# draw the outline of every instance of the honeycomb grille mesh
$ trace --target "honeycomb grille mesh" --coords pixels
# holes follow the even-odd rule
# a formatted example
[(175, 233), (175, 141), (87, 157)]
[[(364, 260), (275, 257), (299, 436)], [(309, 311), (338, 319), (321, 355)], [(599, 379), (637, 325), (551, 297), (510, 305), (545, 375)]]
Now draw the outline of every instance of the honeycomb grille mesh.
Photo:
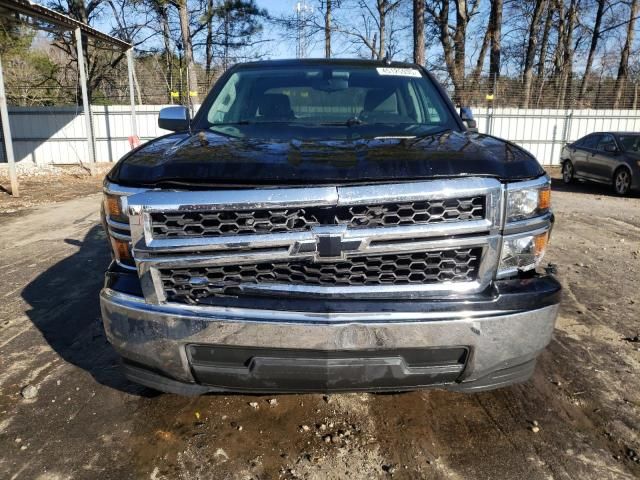
[(224, 235), (247, 234), (262, 234), (306, 231), (317, 225), (346, 225), (353, 228), (412, 225), (485, 219), (485, 196), (474, 196), (473, 197), (380, 204), (376, 205), (267, 209), (229, 211), (177, 212), (151, 213), (151, 224), (153, 237), (159, 239), (190, 237), (212, 237)]
[(202, 298), (237, 294), (239, 284), (275, 284), (321, 286), (373, 286), (435, 284), (445, 282), (464, 282), (476, 280), (482, 249), (478, 248), (466, 248), (437, 251), (350, 257), (345, 260), (317, 263), (300, 260), (285, 262), (272, 262), (244, 265), (223, 265), (210, 267), (167, 269), (161, 269), (160, 273), (165, 293), (168, 301), (187, 303), (198, 303)]

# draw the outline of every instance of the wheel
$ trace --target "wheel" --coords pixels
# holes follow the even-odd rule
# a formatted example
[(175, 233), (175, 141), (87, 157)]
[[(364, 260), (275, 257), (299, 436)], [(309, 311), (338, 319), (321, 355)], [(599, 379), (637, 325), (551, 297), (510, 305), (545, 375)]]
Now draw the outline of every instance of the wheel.
[(629, 192), (631, 185), (631, 173), (626, 168), (622, 167), (615, 172), (614, 177), (613, 186), (616, 194), (621, 195), (625, 195)]
[(569, 184), (573, 182), (574, 180), (574, 168), (571, 162), (572, 161), (567, 160), (563, 163), (562, 170), (562, 177), (563, 181), (565, 184)]

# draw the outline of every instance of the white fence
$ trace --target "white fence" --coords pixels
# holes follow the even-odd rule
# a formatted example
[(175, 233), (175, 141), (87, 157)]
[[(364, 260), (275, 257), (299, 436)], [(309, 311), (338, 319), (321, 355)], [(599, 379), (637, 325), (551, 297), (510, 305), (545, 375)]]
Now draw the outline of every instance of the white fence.
[[(559, 164), (561, 147), (567, 142), (575, 140), (592, 131), (640, 131), (640, 110), (566, 110), (499, 108), (474, 109), (480, 132), (487, 133), (512, 141), (533, 153), (540, 162), (546, 165)], [(22, 107), (10, 109), (10, 122), (16, 161), (38, 164), (71, 164), (88, 159), (88, 149), (85, 132), (85, 124), (81, 107)], [(132, 132), (129, 106), (93, 106), (92, 110), (97, 162), (115, 162), (130, 149), (128, 138)], [(162, 106), (142, 106), (137, 109), (138, 135), (143, 142), (169, 132), (157, 128), (157, 115)], [(0, 147), (0, 161), (4, 161), (4, 149)]]
[(640, 110), (586, 110), (497, 108), (495, 109), (475, 108), (474, 115), (478, 121), (479, 131), (512, 141), (531, 152), (543, 165), (559, 165), (561, 148), (568, 142), (574, 141), (591, 132), (604, 131), (627, 131), (640, 132)]
[[(86, 129), (82, 107), (14, 107), (9, 109), (10, 124), (15, 158), (17, 162), (30, 162), (34, 164), (73, 164), (88, 160), (88, 145), (86, 135)], [(128, 137), (132, 134), (130, 108), (126, 106), (92, 106), (92, 118), (95, 141), (96, 161), (101, 162), (115, 162), (130, 149)], [(138, 135), (143, 143), (168, 132), (157, 127), (157, 115), (162, 106), (141, 106), (136, 109)], [(4, 161), (4, 147), (0, 151), (0, 161)]]

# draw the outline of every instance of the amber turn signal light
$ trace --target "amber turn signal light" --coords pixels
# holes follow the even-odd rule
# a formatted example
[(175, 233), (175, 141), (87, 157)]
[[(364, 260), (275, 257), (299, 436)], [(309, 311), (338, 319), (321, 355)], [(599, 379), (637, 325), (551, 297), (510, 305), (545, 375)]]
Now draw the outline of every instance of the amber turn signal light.
[(534, 253), (536, 257), (543, 255), (546, 249), (548, 242), (548, 232), (538, 235), (534, 239)]
[(546, 187), (539, 190), (538, 197), (538, 209), (543, 211), (550, 209), (551, 205), (551, 191), (550, 187)]
[(116, 260), (121, 261), (129, 262), (133, 260), (132, 259), (129, 247), (129, 242), (121, 240), (115, 238), (111, 238), (111, 242), (113, 250)]
[(123, 216), (119, 197), (114, 195), (109, 194), (105, 194), (105, 205), (108, 215), (113, 218), (118, 218)]

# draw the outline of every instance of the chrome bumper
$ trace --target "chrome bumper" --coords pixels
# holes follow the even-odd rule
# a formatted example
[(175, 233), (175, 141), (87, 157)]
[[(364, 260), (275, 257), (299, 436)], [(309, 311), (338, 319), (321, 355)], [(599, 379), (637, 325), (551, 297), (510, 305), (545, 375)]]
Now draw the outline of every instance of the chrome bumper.
[(107, 337), (118, 353), (128, 360), (183, 383), (194, 384), (195, 380), (187, 356), (187, 345), (195, 344), (325, 351), (366, 350), (463, 346), (469, 349), (467, 363), (457, 382), (449, 387), (471, 390), (493, 388), (525, 379), (521, 369), (515, 378), (509, 370), (527, 364), (526, 376), (530, 375), (534, 360), (550, 341), (559, 305), (553, 305), (530, 311), (433, 312), (310, 313), (144, 303), (143, 299), (106, 288), (101, 293), (101, 309)]

